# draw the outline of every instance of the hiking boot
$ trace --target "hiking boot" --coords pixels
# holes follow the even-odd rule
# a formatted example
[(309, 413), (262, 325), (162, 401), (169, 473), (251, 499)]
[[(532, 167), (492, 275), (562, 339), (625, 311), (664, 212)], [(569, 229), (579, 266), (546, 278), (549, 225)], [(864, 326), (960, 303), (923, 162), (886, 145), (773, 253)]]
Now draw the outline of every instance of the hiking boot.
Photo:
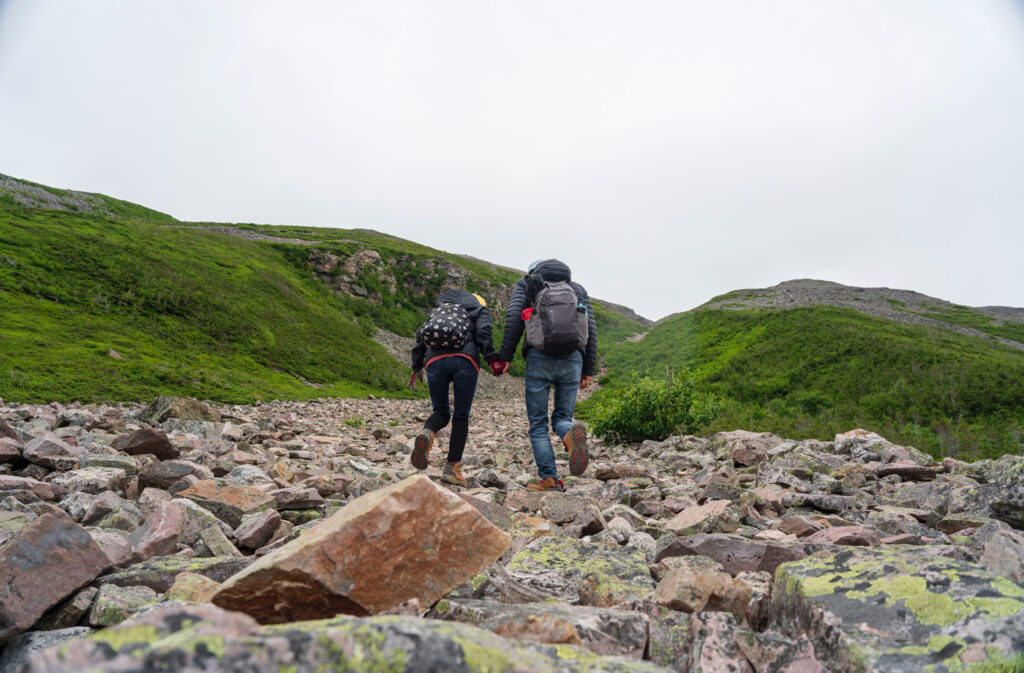
[(587, 450), (587, 433), (583, 424), (576, 422), (563, 439), (563, 444), (569, 452), (569, 464), (570, 474), (574, 476), (579, 476), (583, 474), (588, 466), (589, 458)]
[(442, 472), (441, 481), (446, 483), (464, 487), (468, 485), (466, 480), (461, 473), (461, 462), (452, 464), (446, 462)]
[(414, 467), (419, 470), (426, 470), (428, 467), (428, 461), (429, 453), (434, 441), (435, 433), (426, 428), (414, 439), (414, 448), (411, 457), (411, 462)]
[(564, 491), (564, 483), (560, 480), (549, 477), (542, 479), (539, 483), (533, 484), (527, 484), (527, 490), (543, 491), (554, 490), (559, 492)]

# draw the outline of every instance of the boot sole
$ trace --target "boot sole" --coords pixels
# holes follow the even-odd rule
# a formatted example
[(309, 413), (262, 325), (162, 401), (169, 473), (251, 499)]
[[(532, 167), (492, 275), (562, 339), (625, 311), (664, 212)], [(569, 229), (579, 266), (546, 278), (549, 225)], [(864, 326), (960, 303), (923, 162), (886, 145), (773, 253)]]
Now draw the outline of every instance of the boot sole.
[(589, 456), (587, 450), (587, 436), (585, 428), (580, 425), (574, 425), (570, 430), (569, 435), (572, 447), (569, 457), (569, 461), (570, 475), (580, 477), (585, 471), (589, 462)]
[(414, 467), (419, 470), (426, 470), (429, 464), (428, 457), (431, 446), (431, 442), (428, 435), (422, 434), (417, 436), (414, 442), (414, 449), (411, 458), (411, 462)]

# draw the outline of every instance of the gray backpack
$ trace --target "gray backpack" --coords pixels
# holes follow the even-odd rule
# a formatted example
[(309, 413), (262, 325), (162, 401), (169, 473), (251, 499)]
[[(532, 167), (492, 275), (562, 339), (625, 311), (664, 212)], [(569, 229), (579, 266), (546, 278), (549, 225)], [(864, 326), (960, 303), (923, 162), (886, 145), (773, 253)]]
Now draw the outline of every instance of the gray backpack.
[(560, 356), (569, 354), (577, 350), (585, 349), (589, 339), (588, 316), (586, 307), (568, 282), (564, 281), (549, 282), (545, 281), (536, 294), (533, 305), (534, 311), (526, 323), (526, 339), (530, 347), (535, 348), (548, 355)]

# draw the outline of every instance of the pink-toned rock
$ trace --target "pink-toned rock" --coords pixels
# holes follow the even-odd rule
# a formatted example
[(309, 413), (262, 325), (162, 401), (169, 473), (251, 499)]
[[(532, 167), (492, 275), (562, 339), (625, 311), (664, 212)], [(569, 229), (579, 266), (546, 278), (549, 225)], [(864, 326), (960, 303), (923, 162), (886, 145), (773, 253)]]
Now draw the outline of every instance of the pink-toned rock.
[(861, 526), (843, 526), (825, 529), (819, 531), (805, 538), (807, 543), (821, 543), (852, 546), (878, 546), (880, 542), (877, 535), (872, 531)]
[(50, 435), (45, 435), (35, 438), (26, 444), (22, 452), (24, 458), (31, 463), (37, 464), (52, 470), (72, 470), (86, 454), (86, 451), (76, 446)]
[(131, 455), (153, 454), (160, 460), (177, 459), (180, 455), (180, 451), (169, 439), (165, 431), (146, 427), (130, 433), (123, 434), (115, 438), (111, 444), (111, 447)]
[(262, 512), (244, 517), (242, 524), (233, 532), (239, 546), (249, 549), (258, 549), (269, 542), (281, 523), (280, 514), (275, 510), (269, 509)]
[(611, 465), (607, 464), (595, 466), (594, 478), (605, 481), (613, 479), (621, 479), (634, 477), (641, 478), (649, 478), (651, 475), (651, 467), (647, 465), (632, 463), (616, 463)]
[(763, 486), (749, 489), (749, 492), (757, 496), (764, 504), (759, 506), (760, 509), (773, 511), (780, 514), (784, 508), (782, 500), (783, 490), (774, 486)]
[(151, 514), (161, 502), (169, 502), (173, 497), (167, 491), (157, 488), (149, 487), (144, 489), (138, 499), (138, 506), (147, 516)]
[(908, 533), (899, 535), (882, 538), (880, 540), (880, 544), (885, 545), (923, 545), (928, 543), (922, 538), (915, 534)]
[(131, 548), (127, 539), (120, 534), (99, 529), (90, 529), (89, 533), (93, 539), (101, 549), (108, 559), (108, 567), (127, 564), (131, 561)]
[(923, 466), (911, 461), (899, 461), (891, 463), (881, 464), (873, 469), (873, 473), (879, 478), (895, 474), (906, 480), (917, 481), (931, 481), (939, 474), (945, 472), (946, 468), (939, 466)]
[(50, 608), (56, 605), (100, 574), (108, 566), (108, 559), (86, 530), (74, 522), (62, 511), (53, 511), (37, 518), (0, 549), (0, 646), (18, 633), (29, 628)]
[(22, 458), (21, 449), (22, 445), (20, 441), (5, 437), (0, 437), (0, 464), (16, 462)]
[(0, 491), (28, 491), (37, 497), (44, 500), (54, 500), (58, 497), (55, 488), (48, 484), (28, 477), (22, 477), (0, 474)]
[(207, 603), (220, 584), (214, 580), (198, 573), (184, 572), (176, 576), (174, 582), (164, 596), (167, 600), (197, 603)]
[(827, 525), (805, 516), (795, 515), (784, 518), (772, 526), (776, 530), (794, 535), (798, 537), (804, 537), (825, 529)]
[(693, 636), (693, 644), (689, 653), (689, 668), (680, 670), (699, 671), (703, 673), (756, 673), (754, 669), (739, 647), (737, 636), (738, 626), (732, 614), (717, 612), (694, 613), (690, 618), (689, 631)]
[(739, 521), (738, 517), (731, 509), (731, 500), (711, 500), (702, 505), (687, 508), (680, 512), (667, 522), (665, 527), (677, 535), (682, 536), (699, 533), (718, 532), (724, 533), (734, 531), (738, 527)]
[(247, 569), (228, 579), (212, 598), (213, 603), (226, 609), (243, 611), (266, 624), (327, 617), (341, 613), (359, 615), (377, 614), (413, 598), (428, 606), (496, 561), (510, 544), (510, 536), (493, 525), (473, 507), (424, 476), (417, 475), (359, 497), (303, 535), (258, 560)]
[(276, 498), (255, 488), (237, 484), (212, 480), (201, 480), (178, 494), (180, 497), (189, 499), (210, 511), (233, 528), (237, 528), (245, 515), (259, 512), (274, 506)]
[(186, 518), (183, 506), (175, 502), (160, 502), (145, 524), (130, 535), (129, 540), (132, 550), (132, 560), (137, 563), (154, 557), (170, 555), (176, 552), (186, 527)]
[(755, 466), (765, 461), (766, 457), (764, 452), (754, 450), (746, 446), (740, 446), (732, 450), (732, 459), (736, 464), (750, 467)]
[(315, 488), (289, 487), (270, 491), (269, 495), (274, 496), (276, 503), (276, 509), (281, 510), (298, 510), (311, 509), (323, 505), (324, 501), (323, 497), (319, 494)]
[(761, 531), (752, 536), (753, 540), (776, 541), (789, 542), (798, 540), (797, 536), (789, 533), (785, 533), (780, 530), (769, 529)]
[(698, 569), (678, 568), (668, 572), (658, 584), (650, 599), (654, 604), (685, 612), (696, 612), (707, 611), (730, 612), (742, 620), (752, 594), (752, 589), (748, 584), (722, 571), (710, 569)]
[(1, 418), (0, 421), (0, 437), (10, 439), (20, 443), (21, 439), (17, 431)]

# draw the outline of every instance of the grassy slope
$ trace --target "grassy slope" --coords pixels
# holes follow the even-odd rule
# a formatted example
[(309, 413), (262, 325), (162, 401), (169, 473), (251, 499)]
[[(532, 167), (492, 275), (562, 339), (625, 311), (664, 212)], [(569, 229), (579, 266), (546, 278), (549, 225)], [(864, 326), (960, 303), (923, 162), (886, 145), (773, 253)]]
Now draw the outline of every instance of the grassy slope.
[[(278, 226), (232, 225), (270, 235), (315, 241), (315, 246), (253, 241), (196, 229), (165, 214), (99, 194), (89, 195), (90, 203), (106, 215), (26, 208), (1, 195), (0, 224), (0, 373), (0, 396), (16, 401), (139, 400), (170, 392), (229, 402), (375, 394), (404, 396), (406, 371), (370, 338), (377, 327), (412, 336), (447, 279), (447, 270), (427, 268), (441, 259), (463, 269), (466, 287), (493, 302), (496, 291), (519, 279), (514, 271), (372, 231)], [(365, 268), (355, 282), (381, 295), (381, 304), (331, 292), (313, 275), (308, 256), (313, 248), (345, 258), (357, 250), (374, 249), (388, 262), (397, 282), (393, 294), (374, 268)], [(611, 344), (642, 328), (617, 314), (595, 306), (603, 344)], [(495, 337), (500, 343), (504, 314), (495, 310)], [(34, 184), (61, 198), (71, 193)], [(523, 364), (517, 357), (512, 373), (522, 375)]]
[[(348, 316), (339, 300), (311, 275), (298, 270), (281, 246), (155, 223), (0, 206), (0, 342), (0, 396), (19, 401), (144, 399), (158, 393), (178, 393), (231, 402), (277, 398), (303, 398), (403, 391), (404, 370), (368, 337), (367, 329)], [(121, 361), (108, 355), (110, 348), (125, 356)]]
[(981, 457), (1020, 452), (1024, 443), (1024, 353), (994, 343), (935, 328), (898, 324), (845, 309), (818, 307), (779, 311), (699, 310), (683, 314), (656, 326), (640, 343), (622, 343), (609, 349), (606, 358), (613, 372), (609, 385), (598, 395), (613, 395), (633, 371), (660, 376), (669, 368), (691, 367), (702, 387), (718, 393), (726, 402), (725, 412), (709, 430), (744, 428), (773, 431), (785, 436), (831, 438), (834, 433), (860, 426), (871, 428), (888, 437), (939, 454)]

